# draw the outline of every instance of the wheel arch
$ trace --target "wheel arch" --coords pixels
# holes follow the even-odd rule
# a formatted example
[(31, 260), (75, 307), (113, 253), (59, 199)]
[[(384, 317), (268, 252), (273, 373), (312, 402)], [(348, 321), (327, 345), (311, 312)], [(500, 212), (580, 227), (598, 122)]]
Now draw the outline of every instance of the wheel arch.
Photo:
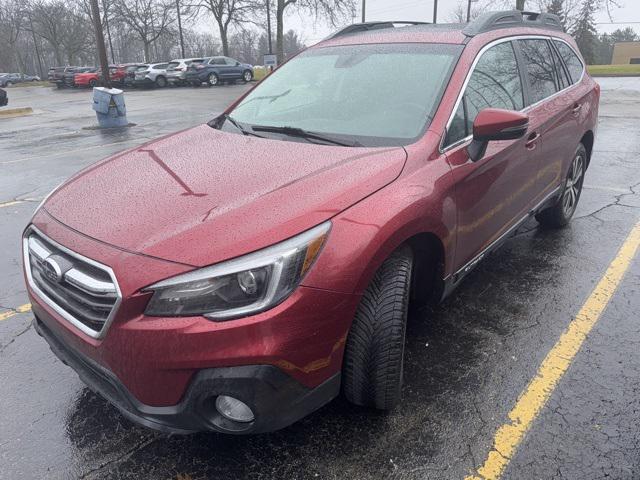
[(594, 144), (594, 134), (592, 130), (588, 130), (582, 137), (580, 141), (584, 146), (587, 152), (587, 159), (586, 168), (588, 168), (590, 163), (591, 158)]

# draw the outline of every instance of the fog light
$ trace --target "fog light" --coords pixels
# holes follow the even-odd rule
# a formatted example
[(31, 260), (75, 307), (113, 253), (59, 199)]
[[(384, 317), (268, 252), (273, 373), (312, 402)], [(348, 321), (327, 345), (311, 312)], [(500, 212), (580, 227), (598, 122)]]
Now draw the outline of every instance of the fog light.
[(222, 395), (217, 397), (216, 402), (216, 410), (224, 417), (233, 421), (245, 423), (252, 422), (254, 419), (254, 415), (251, 409), (243, 402), (233, 397)]

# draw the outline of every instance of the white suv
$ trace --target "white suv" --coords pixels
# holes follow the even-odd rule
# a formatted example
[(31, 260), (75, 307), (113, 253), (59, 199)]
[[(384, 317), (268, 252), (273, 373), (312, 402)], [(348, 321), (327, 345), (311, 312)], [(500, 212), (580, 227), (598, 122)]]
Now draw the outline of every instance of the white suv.
[(186, 72), (189, 66), (193, 63), (200, 63), (204, 62), (204, 58), (187, 58), (185, 59), (177, 59), (173, 60), (168, 64), (167, 71), (167, 79), (170, 85), (186, 85)]
[(143, 65), (137, 68), (135, 72), (134, 85), (137, 86), (156, 86), (162, 88), (167, 86), (167, 73), (168, 63), (157, 63), (153, 64)]

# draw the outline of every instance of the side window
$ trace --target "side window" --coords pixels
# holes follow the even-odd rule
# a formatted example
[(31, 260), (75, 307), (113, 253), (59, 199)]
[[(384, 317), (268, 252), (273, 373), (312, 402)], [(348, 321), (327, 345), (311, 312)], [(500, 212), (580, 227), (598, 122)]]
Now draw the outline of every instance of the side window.
[(571, 79), (571, 83), (576, 83), (582, 76), (584, 67), (583, 64), (572, 48), (565, 43), (554, 39), (554, 43), (569, 72)]
[(459, 106), (448, 129), (444, 145), (450, 145), (472, 134), (472, 125), (478, 113), (485, 108), (499, 108), (513, 110), (521, 110), (524, 106), (522, 83), (514, 50), (511, 42), (505, 42), (492, 47), (484, 53), (476, 65), (468, 83)]
[(552, 53), (547, 40), (541, 39), (533, 39), (529, 40), (518, 40), (525, 60), (530, 89), (531, 102), (535, 103), (544, 99), (554, 94), (557, 90)]
[(237, 61), (231, 58), (227, 57), (225, 57), (226, 63), (227, 65), (234, 66), (236, 65)]
[(218, 57), (214, 57), (216, 58), (212, 58), (209, 63), (213, 65), (225, 65), (225, 63), (224, 58)]

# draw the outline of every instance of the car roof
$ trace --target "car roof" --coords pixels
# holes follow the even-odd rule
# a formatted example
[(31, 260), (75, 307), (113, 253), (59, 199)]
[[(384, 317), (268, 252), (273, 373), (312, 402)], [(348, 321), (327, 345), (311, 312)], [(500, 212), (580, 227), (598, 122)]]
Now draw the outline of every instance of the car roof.
[(552, 35), (564, 38), (568, 37), (559, 24), (559, 19), (554, 15), (543, 13), (522, 12), (516, 11), (486, 12), (471, 23), (430, 24), (423, 22), (401, 21), (373, 22), (351, 25), (339, 31), (310, 48), (331, 46), (384, 43), (425, 43), (466, 44), (473, 39), (477, 39), (474, 43), (488, 42), (499, 37), (530, 34)]

